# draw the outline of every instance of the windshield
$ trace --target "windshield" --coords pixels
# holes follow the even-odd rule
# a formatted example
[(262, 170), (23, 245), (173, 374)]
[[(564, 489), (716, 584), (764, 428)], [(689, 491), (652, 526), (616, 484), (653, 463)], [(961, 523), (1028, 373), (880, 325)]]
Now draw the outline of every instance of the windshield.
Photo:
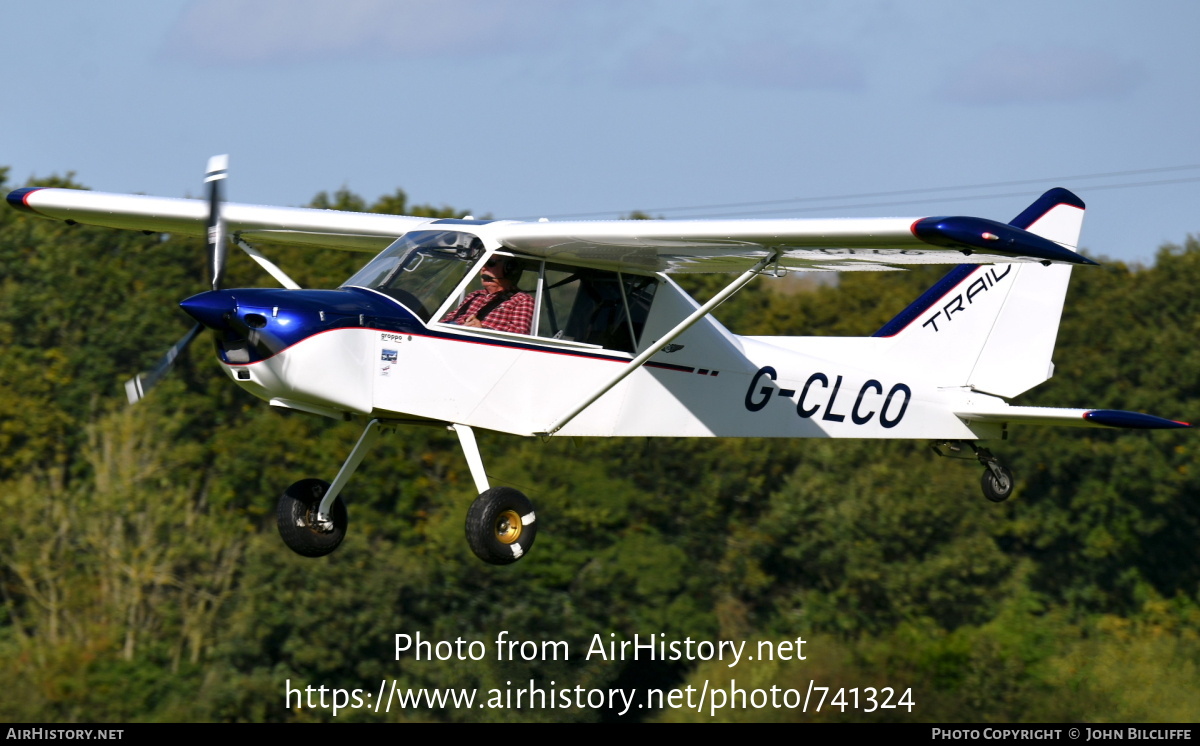
[(471, 266), (483, 254), (483, 243), (477, 236), (457, 231), (418, 231), (405, 234), (342, 285), (369, 288), (389, 295), (404, 305), (426, 322), (466, 275)]

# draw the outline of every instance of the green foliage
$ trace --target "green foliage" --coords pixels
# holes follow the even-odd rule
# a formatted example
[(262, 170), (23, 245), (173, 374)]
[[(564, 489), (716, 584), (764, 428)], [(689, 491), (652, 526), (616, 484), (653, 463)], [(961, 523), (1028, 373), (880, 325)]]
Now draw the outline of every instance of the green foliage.
[[(0, 506), (15, 528), (0, 544), (0, 718), (29, 721), (207, 720), (256, 721), (333, 719), (329, 711), (285, 708), (285, 684), (373, 688), (384, 678), (406, 687), (503, 687), (531, 679), (574, 687), (724, 685), (912, 688), (917, 707), (875, 715), (731, 709), (724, 720), (1195, 721), (1200, 659), (1200, 566), (1193, 556), (1200, 520), (1193, 434), (1017, 429), (1002, 447), (1019, 480), (1016, 499), (996, 506), (978, 497), (978, 468), (934, 458), (922, 444), (865, 441), (520, 439), (479, 433), (492, 481), (521, 488), (538, 504), (539, 538), (532, 556), (510, 567), (483, 566), (464, 546), (462, 520), (475, 491), (453, 434), (419, 427), (383, 438), (347, 488), (352, 530), (341, 550), (319, 561), (294, 557), (280, 545), (274, 524), (274, 499), (293, 480), (335, 474), (362, 426), (273, 410), (228, 384), (198, 345), (151, 398), (131, 411), (124, 404), (120, 381), (148, 366), (188, 327), (176, 301), (204, 288), (204, 249), (197, 240), (73, 227), (2, 209), (0, 220)], [(1136, 270), (1119, 264), (1075, 271), (1058, 345), (1056, 377), (1023, 398), (1026, 404), (1109, 406), (1197, 418), (1200, 241), (1162, 249), (1154, 267)], [(721, 321), (742, 334), (854, 335), (871, 333), (937, 279), (937, 268), (907, 273), (847, 274), (834, 286), (761, 278), (718, 310)], [(650, 633), (709, 640), (808, 640), (809, 660), (654, 667), (641, 662), (583, 660), (595, 635), (618, 641)], [(336, 287), (367, 257), (308, 249), (269, 250), (304, 286)], [(340, 714), (338, 719), (510, 720), (616, 718), (594, 710), (448, 710)], [(420, 633), (426, 640), (480, 640), (490, 647), (483, 661), (395, 659), (393, 635)], [(410, 203), (402, 189), (370, 203), (345, 188), (313, 199), (320, 208), (459, 218), (465, 211)], [(496, 661), (492, 642), (503, 633), (511, 640), (567, 642), (569, 660)], [(262, 284), (258, 267), (235, 251), (229, 265), (230, 286)], [(729, 279), (695, 274), (682, 281), (703, 300)], [(636, 716), (709, 720), (684, 709)], [(71, 185), (71, 175), (43, 181)]]
[(366, 212), (434, 218), (461, 218), (469, 214), (469, 211), (463, 211), (447, 206), (438, 207), (428, 204), (409, 205), (407, 193), (402, 189), (398, 189), (390, 195), (383, 195), (368, 207), (365, 199), (343, 187), (332, 194), (321, 192), (309, 203), (308, 207), (357, 212)]

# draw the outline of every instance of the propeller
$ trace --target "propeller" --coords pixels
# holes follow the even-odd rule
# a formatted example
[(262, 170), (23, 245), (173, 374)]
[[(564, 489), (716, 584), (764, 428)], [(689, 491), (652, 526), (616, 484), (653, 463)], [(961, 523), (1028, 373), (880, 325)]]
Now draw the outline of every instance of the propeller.
[[(220, 184), (227, 176), (228, 166), (228, 155), (212, 156), (208, 162), (205, 179), (208, 189), (209, 212), (206, 222), (206, 233), (209, 263), (213, 290), (219, 290), (224, 273), (227, 253), (227, 244), (225, 228), (221, 215), (221, 203)], [(179, 356), (204, 328), (198, 322), (160, 358), (153, 369), (139, 374), (125, 383), (126, 394), (130, 404), (137, 404), (164, 377), (170, 372)]]
[(151, 389), (172, 369), (177, 358), (199, 333), (204, 327), (200, 324), (195, 324), (183, 337), (172, 346), (151, 371), (140, 373), (125, 383), (125, 390), (130, 405), (135, 404), (146, 396), (147, 392)]
[(227, 177), (228, 165), (228, 155), (211, 156), (207, 167), (205, 181), (209, 188), (208, 200), (209, 204), (209, 213), (206, 225), (206, 231), (213, 290), (219, 290), (224, 271), (227, 251), (227, 243), (224, 225), (221, 215), (220, 183)]

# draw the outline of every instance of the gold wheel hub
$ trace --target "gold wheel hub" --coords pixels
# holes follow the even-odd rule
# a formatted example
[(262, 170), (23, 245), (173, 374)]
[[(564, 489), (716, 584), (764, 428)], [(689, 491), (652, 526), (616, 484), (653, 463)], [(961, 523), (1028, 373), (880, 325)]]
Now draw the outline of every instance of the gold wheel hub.
[(522, 524), (521, 517), (513, 510), (505, 510), (496, 519), (494, 528), (496, 538), (502, 543), (507, 545), (516, 542), (519, 538), (522, 532)]

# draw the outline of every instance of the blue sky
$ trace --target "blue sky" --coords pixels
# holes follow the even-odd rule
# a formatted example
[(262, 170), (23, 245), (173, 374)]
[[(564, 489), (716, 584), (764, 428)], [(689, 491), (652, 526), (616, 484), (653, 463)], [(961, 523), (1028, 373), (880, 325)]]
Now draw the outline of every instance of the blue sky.
[(1081, 243), (1095, 254), (1148, 263), (1161, 243), (1200, 233), (1200, 44), (1200, 3), (892, 1), (524, 0), (164, 0), (98, 3), (7, 0), (0, 18), (9, 71), (0, 110), (5, 135), (0, 164), (12, 166), (11, 181), (75, 170), (79, 181), (97, 190), (178, 196), (198, 194), (207, 156), (231, 154), (230, 200), (271, 204), (304, 204), (317, 192), (345, 186), (371, 199), (402, 186), (415, 201), (450, 205), (497, 217), (615, 216), (638, 208), (669, 217), (972, 214), (1006, 221), (1051, 185), (1072, 188), (1090, 205)]

